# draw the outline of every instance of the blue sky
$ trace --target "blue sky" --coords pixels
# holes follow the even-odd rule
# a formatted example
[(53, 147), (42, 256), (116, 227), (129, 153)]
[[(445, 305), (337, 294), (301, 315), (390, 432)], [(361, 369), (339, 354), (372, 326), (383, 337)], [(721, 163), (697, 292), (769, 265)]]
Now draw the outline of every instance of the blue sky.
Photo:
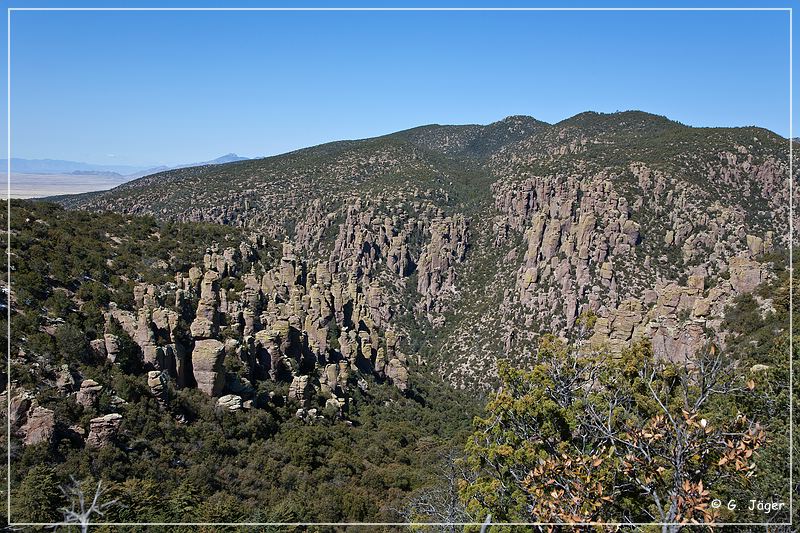
[[(695, 126), (762, 126), (789, 135), (788, 12), (68, 12), (12, 12), (12, 156), (66, 159), (105, 164), (170, 164), (206, 160), (231, 151), (246, 156), (269, 155), (333, 140), (373, 136), (428, 123), (488, 123), (512, 114), (526, 114), (553, 123), (583, 111), (646, 110)], [(754, 5), (731, 2), (705, 5)], [(530, 3), (502, 5), (554, 5)], [(639, 3), (605, 5), (655, 5)]]

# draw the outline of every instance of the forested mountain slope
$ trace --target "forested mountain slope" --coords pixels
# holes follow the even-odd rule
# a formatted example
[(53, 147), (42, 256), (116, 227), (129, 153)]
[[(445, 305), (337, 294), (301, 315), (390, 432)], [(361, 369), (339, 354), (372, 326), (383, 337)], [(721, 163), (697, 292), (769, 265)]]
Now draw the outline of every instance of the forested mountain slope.
[[(352, 296), (341, 315), (321, 301), (316, 282), (306, 296), (304, 283), (323, 271), (307, 272), (300, 262), (293, 278), (264, 296), (260, 283), (280, 283), (292, 267), (272, 240), (250, 240), (240, 229), (212, 224), (158, 222), (151, 217), (66, 211), (51, 203), (12, 201), (12, 288), (10, 300), (4, 290), (3, 306), (11, 304), (11, 389), (2, 394), (11, 405), (12, 453), (12, 516), (15, 522), (58, 522), (69, 502), (60, 489), (76, 481), (102, 480), (108, 490), (103, 499), (118, 502), (102, 519), (115, 522), (199, 522), (402, 521), (409, 494), (436, 479), (430, 467), (441, 463), (465, 437), (479, 406), (475, 398), (451, 388), (415, 368), (398, 365), (389, 330), (374, 325), (360, 284), (337, 288)], [(282, 317), (286, 307), (296, 306), (291, 320), (258, 325), (254, 336), (238, 308), (259, 298), (266, 312)], [(89, 482), (83, 488), (92, 495), (96, 486)], [(394, 356), (381, 367), (376, 358)]]
[(788, 140), (760, 128), (692, 128), (655, 115), (635, 111), (610, 114), (584, 113), (553, 125), (517, 115), (486, 126), (425, 126), (372, 139), (332, 143), (264, 159), (166, 172), (133, 181), (106, 193), (58, 199), (66, 207), (152, 215), (163, 220), (215, 222), (240, 227), (291, 245), (296, 256), (325, 264), (330, 275), (367, 280), (380, 290), (388, 309), (383, 313), (416, 354), (458, 386), (487, 387), (499, 353), (523, 360), (531, 355), (539, 335), (548, 332), (574, 340), (579, 334), (575, 319), (589, 313), (598, 319), (590, 343), (618, 350), (638, 338), (650, 338), (659, 356), (678, 359), (697, 350), (717, 328), (724, 303), (768, 278), (770, 270), (753, 259), (788, 245)]
[(11, 202), (11, 287), (2, 292), (11, 314), (10, 423), (12, 434), (12, 519), (46, 522), (60, 519), (69, 498), (60, 491), (76, 478), (85, 491), (106, 482), (109, 521), (290, 522), (482, 522), (488, 512), (500, 520), (718, 521), (759, 518), (755, 513), (710, 512), (711, 498), (761, 494), (775, 500), (786, 499), (788, 431), (789, 141), (760, 128), (693, 128), (640, 111), (609, 114), (584, 113), (553, 125), (517, 115), (486, 126), (424, 126), (372, 139), (336, 142), (264, 159), (173, 170), (141, 178), (107, 192), (56, 198), (59, 203)]

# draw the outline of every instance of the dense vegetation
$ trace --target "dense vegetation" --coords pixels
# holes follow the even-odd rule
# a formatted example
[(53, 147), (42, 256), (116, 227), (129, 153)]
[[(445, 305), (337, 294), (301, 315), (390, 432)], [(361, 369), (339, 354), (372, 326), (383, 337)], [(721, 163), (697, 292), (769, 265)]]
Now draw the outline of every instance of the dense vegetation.
[[(62, 490), (76, 481), (90, 494), (97, 480), (105, 481), (104, 499), (116, 502), (105, 511), (104, 522), (335, 522), (475, 520), (489, 512), (499, 521), (661, 520), (656, 495), (683, 499), (671, 518), (679, 520), (759, 520), (744, 507), (749, 495), (779, 501), (786, 497), (788, 438), (788, 378), (787, 367), (788, 273), (780, 267), (785, 257), (769, 257), (778, 267), (778, 278), (752, 295), (740, 296), (727, 311), (725, 326), (731, 333), (724, 353), (712, 347), (703, 360), (714, 368), (714, 383), (699, 381), (679, 365), (654, 361), (646, 343), (634, 347), (621, 358), (579, 357), (556, 339), (542, 343), (532, 372), (502, 366), (503, 389), (487, 404), (487, 413), (475, 419), (474, 435), (467, 440), (470, 419), (478, 410), (477, 400), (422, 375), (414, 375), (415, 391), (406, 398), (395, 389), (370, 380), (365, 390), (356, 389), (347, 421), (321, 418), (312, 424), (295, 417), (292, 404), (245, 412), (219, 412), (211, 399), (193, 389), (174, 392), (165, 409), (151, 396), (136, 366), (93, 360), (87, 344), (102, 324), (101, 308), (112, 299), (125, 304), (133, 280), (166, 277), (165, 265), (183, 268), (204, 252), (206, 239), (235, 239), (237, 230), (222, 226), (160, 223), (150, 218), (67, 212), (51, 204), (14, 201), (12, 207), (12, 267), (16, 298), (12, 326), (13, 359), (11, 380), (39, 391), (37, 401), (57, 411), (58, 433), (54, 442), (12, 449), (12, 515), (15, 521), (51, 522), (61, 520), (68, 502)], [(124, 440), (116, 447), (85, 449), (71, 428), (108, 409), (115, 396), (125, 398)], [(86, 409), (48, 387), (54, 368), (63, 364), (113, 386), (96, 410)], [(668, 458), (680, 442), (664, 415), (680, 420), (679, 429), (692, 451), (681, 465)], [(707, 503), (713, 498), (741, 501), (736, 516), (726, 509), (714, 512)], [(615, 421), (604, 436), (598, 415), (612, 409)], [(770, 302), (774, 311), (763, 313), (756, 298)], [(460, 459), (466, 442), (467, 460)]]
[[(212, 399), (192, 388), (173, 392), (164, 408), (152, 397), (136, 360), (136, 346), (128, 339), (116, 364), (94, 358), (88, 345), (103, 325), (102, 307), (112, 300), (122, 304), (129, 298), (134, 279), (161, 280), (171, 272), (201, 259), (207, 242), (238, 238), (237, 230), (222, 226), (159, 223), (150, 218), (64, 211), (50, 203), (12, 202), (12, 281), (17, 301), (13, 302), (11, 382), (35, 391), (38, 404), (56, 411), (56, 435), (52, 443), (12, 448), (12, 516), (14, 521), (48, 522), (61, 520), (67, 503), (61, 490), (75, 479), (91, 493), (97, 480), (105, 481), (107, 500), (118, 500), (103, 516), (109, 522), (191, 522), (400, 521), (413, 492), (437, 482), (431, 469), (464, 440), (477, 407), (476, 398), (454, 391), (426, 375), (414, 375), (414, 389), (408, 396), (366, 377), (362, 388), (355, 387), (346, 420), (319, 417), (312, 424), (294, 417), (297, 405), (290, 403), (244, 412), (219, 412)], [(52, 387), (59, 366), (67, 365), (73, 372), (113, 386), (105, 390), (96, 409), (84, 408)], [(87, 449), (74, 428), (111, 409), (124, 413), (123, 437), (117, 446)], [(259, 394), (287, 392), (278, 385)]]
[[(587, 522), (785, 522), (792, 518), (788, 514), (789, 485), (789, 334), (789, 275), (780, 265), (777, 279), (760, 287), (756, 295), (742, 295), (727, 309), (725, 327), (731, 334), (724, 350), (712, 345), (689, 364), (655, 360), (647, 342), (637, 344), (616, 359), (604, 354), (580, 355), (556, 339), (546, 339), (540, 344), (535, 367), (528, 372), (507, 364), (501, 366), (502, 389), (488, 402), (486, 416), (475, 419), (475, 432), (467, 444), (468, 463), (478, 476), (474, 482), (461, 484), (461, 493), (473, 517), (491, 513), (498, 521)], [(749, 509), (751, 500), (785, 503), (779, 510)], [(726, 504), (717, 509), (710, 505), (715, 498)], [(785, 264), (786, 257), (770, 257), (778, 265)], [(726, 507), (734, 499), (736, 510)]]
[[(429, 467), (442, 460), (451, 445), (464, 438), (471, 399), (453, 394), (442, 395), (440, 386), (420, 380), (419, 393), (425, 395), (428, 403), (401, 397), (389, 387), (371, 387), (369, 394), (357, 397), (350, 423), (325, 421), (311, 425), (293, 417), (294, 408), (232, 413), (215, 411), (211, 400), (195, 390), (182, 391), (166, 412), (160, 411), (155, 400), (149, 398), (138, 379), (122, 375), (117, 379), (133, 381), (129, 404), (124, 407), (127, 439), (123, 447), (107, 447), (95, 452), (75, 445), (66, 434), (52, 446), (39, 445), (16, 452), (12, 469), (12, 515), (15, 521), (51, 522), (61, 520), (60, 508), (65, 506), (59, 487), (69, 485), (71, 476), (86, 481), (87, 492), (93, 491), (93, 480), (105, 479), (109, 488), (107, 497), (119, 500), (103, 517), (112, 522), (345, 522), (402, 521), (401, 513), (411, 492), (436, 481)], [(72, 402), (54, 399), (51, 405), (60, 405), (59, 419), (66, 425), (70, 418), (85, 416)]]
[[(102, 212), (68, 211), (44, 202), (11, 202), (11, 291), (4, 291), (2, 304), (11, 308), (11, 399), (31, 402), (12, 410), (12, 521), (60, 521), (78, 489), (90, 496), (102, 482), (103, 513), (94, 522), (482, 522), (488, 513), (495, 521), (760, 522), (765, 514), (748, 510), (749, 498), (786, 502), (789, 446), (789, 275), (779, 236), (784, 228), (784, 140), (758, 128), (698, 129), (641, 112), (585, 113), (551, 126), (526, 117), (511, 117), (487, 126), (427, 126), (373, 139), (332, 143), (270, 158), (209, 167), (185, 168), (145, 177), (106, 193), (59, 199), (66, 206)], [(102, 445), (90, 445), (93, 420), (112, 413), (121, 425)], [(50, 417), (47, 437), (30, 443), (22, 424), (37, 409)], [(202, 373), (224, 378), (224, 386), (200, 389)], [(103, 390), (81, 402), (82, 384), (94, 380)], [(668, 350), (652, 331), (661, 326), (676, 344)], [(786, 520), (785, 509), (766, 516), (768, 521)], [(687, 360), (669, 361), (681, 346)], [(732, 274), (733, 256), (747, 261)], [(220, 395), (241, 402), (229, 410)]]

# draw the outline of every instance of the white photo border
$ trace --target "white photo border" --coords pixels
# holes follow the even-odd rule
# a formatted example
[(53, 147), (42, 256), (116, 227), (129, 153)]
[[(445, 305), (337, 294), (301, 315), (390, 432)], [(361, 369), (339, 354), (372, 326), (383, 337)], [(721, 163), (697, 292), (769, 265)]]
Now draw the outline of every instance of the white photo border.
[[(492, 526), (683, 526), (689, 525), (717, 527), (728, 526), (791, 526), (793, 513), (793, 363), (793, 176), (793, 130), (792, 126), (793, 102), (792, 64), (793, 32), (792, 25), (793, 7), (7, 7), (7, 258), (7, 293), (10, 298), (11, 286), (11, 13), (17, 11), (296, 11), (383, 11), (387, 12), (506, 11), (685, 11), (775, 11), (789, 13), (789, 194), (790, 199), (789, 222), (789, 318), (790, 325), (789, 346), (789, 392), (790, 396), (789, 417), (789, 521), (776, 523), (733, 522), (703, 523), (690, 524), (662, 522), (629, 523), (611, 522), (490, 522)], [(244, 522), (239, 523), (207, 522), (169, 522), (165, 523), (147, 522), (96, 522), (92, 526), (218, 526), (224, 527), (247, 526), (275, 526), (292, 527), (315, 526), (360, 526), (371, 527), (412, 526), (482, 526), (485, 522), (459, 522), (455, 523), (437, 522), (308, 522), (276, 523)], [(11, 522), (11, 423), (10, 419), (11, 401), (11, 309), (10, 300), (7, 309), (7, 381), (6, 385), (7, 407), (7, 512), (8, 526), (51, 527), (76, 525), (64, 522), (46, 523)]]

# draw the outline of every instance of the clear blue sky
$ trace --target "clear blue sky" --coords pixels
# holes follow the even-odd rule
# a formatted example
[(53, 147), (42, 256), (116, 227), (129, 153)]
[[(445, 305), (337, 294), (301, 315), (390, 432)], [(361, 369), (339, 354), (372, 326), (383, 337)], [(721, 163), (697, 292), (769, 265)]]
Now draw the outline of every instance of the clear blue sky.
[[(788, 12), (136, 12), (17, 12), (12, 13), (12, 156), (67, 159), (105, 164), (168, 164), (206, 160), (231, 151), (246, 156), (269, 155), (333, 140), (367, 137), (429, 123), (488, 123), (512, 114), (526, 114), (552, 123), (586, 110), (604, 111), (640, 109), (698, 126), (761, 126), (789, 135)], [(606, 5), (656, 5), (639, 2)], [(747, 5), (729, 2), (703, 5)]]

